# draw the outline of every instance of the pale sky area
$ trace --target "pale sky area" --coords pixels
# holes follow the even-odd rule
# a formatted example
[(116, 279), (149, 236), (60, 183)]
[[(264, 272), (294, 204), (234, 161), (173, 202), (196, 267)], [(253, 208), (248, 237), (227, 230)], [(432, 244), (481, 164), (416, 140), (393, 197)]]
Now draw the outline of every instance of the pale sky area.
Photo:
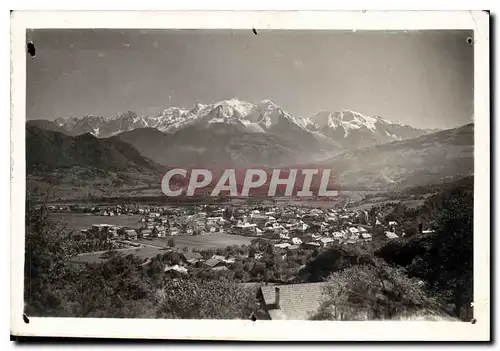
[(36, 30), (27, 32), (27, 39), (35, 42), (36, 58), (27, 57), (27, 119), (52, 119), (71, 116), (78, 117), (88, 114), (111, 116), (130, 110), (140, 115), (158, 115), (162, 110), (171, 106), (190, 108), (197, 103), (210, 103), (235, 97), (253, 103), (270, 98), (292, 115), (309, 116), (323, 110), (349, 109), (368, 115), (378, 115), (384, 118), (422, 128), (450, 128), (472, 122), (473, 112), (473, 47), (466, 42), (472, 31), (415, 31), (411, 32), (363, 31), (259, 31), (257, 36), (250, 30), (78, 30)]

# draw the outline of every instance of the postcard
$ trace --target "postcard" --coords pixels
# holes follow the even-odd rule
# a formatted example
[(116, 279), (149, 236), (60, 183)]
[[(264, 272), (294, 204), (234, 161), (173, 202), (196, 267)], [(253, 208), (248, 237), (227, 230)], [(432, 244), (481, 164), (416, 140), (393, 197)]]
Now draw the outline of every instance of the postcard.
[(490, 300), (489, 13), (478, 11), (143, 11), (53, 11), (13, 11), (12, 15), (11, 218), (11, 335), (151, 339), (322, 341), (484, 341), (490, 340)]

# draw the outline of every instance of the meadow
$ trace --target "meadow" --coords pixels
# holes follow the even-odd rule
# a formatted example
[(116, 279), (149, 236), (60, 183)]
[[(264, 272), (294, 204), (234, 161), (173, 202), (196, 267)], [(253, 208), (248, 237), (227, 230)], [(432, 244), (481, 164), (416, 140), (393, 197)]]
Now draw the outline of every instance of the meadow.
[(81, 213), (51, 213), (50, 218), (69, 230), (74, 230), (76, 231), (89, 228), (94, 224), (108, 224), (128, 227), (136, 229), (141, 226), (140, 219), (143, 218), (139, 215), (104, 216)]
[(187, 246), (190, 251), (195, 248), (198, 249), (219, 248), (223, 248), (234, 245), (240, 246), (243, 245), (249, 245), (254, 238), (253, 237), (241, 236), (237, 235), (216, 233), (214, 234), (191, 236), (175, 236), (164, 238), (155, 238), (138, 240), (141, 243), (162, 247), (167, 247), (170, 239), (173, 239), (175, 244), (175, 248), (181, 249)]

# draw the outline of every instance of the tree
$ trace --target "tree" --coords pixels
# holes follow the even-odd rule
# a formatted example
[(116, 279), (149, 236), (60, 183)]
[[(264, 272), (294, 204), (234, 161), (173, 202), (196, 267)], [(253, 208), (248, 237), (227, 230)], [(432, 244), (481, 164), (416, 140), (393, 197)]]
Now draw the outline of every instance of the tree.
[(180, 279), (176, 281), (171, 280), (167, 281), (164, 289), (159, 293), (157, 318), (207, 319), (246, 319), (253, 312), (257, 309), (255, 298), (252, 292), (241, 287), (236, 283), (221, 276), (219, 279), (209, 280), (193, 278), (189, 279)]
[[(333, 272), (346, 268), (359, 263), (367, 262), (369, 259), (369, 255), (361, 251), (357, 251), (356, 247), (348, 247), (339, 245), (335, 245), (315, 256), (314, 255), (314, 250), (310, 252), (314, 258), (307, 263), (303, 271), (303, 275), (306, 281), (311, 282), (317, 282), (322, 281), (326, 278)], [(297, 257), (296, 262), (303, 265), (306, 261), (307, 254), (305, 251), (302, 256)], [(298, 251), (297, 254), (301, 254)]]
[[(427, 199), (421, 209), (432, 220), (435, 233), (418, 235), (406, 240), (393, 240), (377, 251), (376, 255), (383, 258), (389, 262), (397, 264), (406, 268), (410, 276), (417, 277), (426, 281), (430, 292), (435, 295), (444, 303), (454, 305), (454, 312), (458, 317), (462, 308), (468, 309), (473, 298), (473, 189), (470, 185), (447, 189)], [(462, 317), (467, 320), (467, 315)]]
[(356, 265), (333, 273), (328, 279), (328, 283), (324, 289), (324, 296), (319, 309), (312, 319), (323, 320), (364, 320), (400, 318), (420, 313), (444, 314), (435, 302), (427, 296), (422, 285), (418, 280), (407, 277), (403, 269), (391, 267), (382, 260), (375, 259), (370, 264)]
[(473, 189), (456, 188), (442, 194), (438, 212), (435, 218), (433, 226), (436, 232), (430, 249), (422, 258), (420, 266), (423, 270), (419, 272), (415, 267), (411, 267), (413, 274), (422, 274), (430, 283), (432, 288), (438, 289), (445, 296), (450, 296), (447, 300), (455, 305), (455, 312), (458, 317), (462, 307), (468, 308), (473, 299)]
[(119, 237), (124, 237), (126, 236), (126, 232), (125, 228), (121, 227), (117, 230), (117, 233)]
[(265, 249), (266, 254), (270, 255), (274, 255), (274, 249), (273, 245), (269, 243), (268, 245), (267, 243), (266, 251)]
[(188, 247), (183, 247), (182, 251), (185, 253), (187, 253), (189, 251)]
[(71, 239), (71, 234), (66, 232), (64, 227), (49, 219), (47, 209), (43, 204), (39, 209), (35, 209), (28, 200), (26, 204), (25, 256), (24, 275), (24, 296), (26, 304), (26, 313), (29, 315), (40, 315), (43, 313), (52, 313), (51, 311), (58, 309), (62, 301), (62, 297), (58, 293), (57, 285), (68, 272), (68, 268), (66, 264), (66, 260), (76, 255), (77, 251)]
[(170, 248), (174, 248), (176, 245), (174, 239), (169, 239), (168, 241), (168, 245)]

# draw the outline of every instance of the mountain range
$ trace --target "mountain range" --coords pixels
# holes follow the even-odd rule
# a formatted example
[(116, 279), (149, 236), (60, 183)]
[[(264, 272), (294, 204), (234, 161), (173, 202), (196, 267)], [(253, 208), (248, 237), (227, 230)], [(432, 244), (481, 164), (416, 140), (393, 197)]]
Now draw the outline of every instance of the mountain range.
[(273, 134), (285, 140), (303, 143), (305, 146), (321, 150), (342, 149), (371, 145), (416, 137), (434, 131), (419, 129), (389, 121), (378, 116), (372, 117), (348, 110), (344, 110), (332, 112), (326, 111), (319, 112), (307, 117), (297, 117), (287, 112), (271, 100), (263, 100), (255, 104), (233, 98), (209, 104), (197, 104), (189, 109), (177, 107), (169, 107), (156, 116), (138, 116), (135, 112), (130, 111), (111, 117), (106, 117), (89, 114), (82, 117), (59, 118), (54, 121), (42, 120), (28, 121), (33, 124), (44, 124), (54, 130), (61, 131), (70, 135), (89, 133), (97, 137), (104, 138), (141, 128), (154, 128), (162, 132), (169, 134), (194, 126), (205, 130), (216, 129), (223, 125), (230, 125), (239, 130), (248, 133)]
[(333, 169), (339, 177), (342, 186), (374, 188), (431, 183), (473, 174), (473, 124), (453, 129), (441, 131), (419, 129), (389, 121), (377, 116), (371, 117), (352, 111), (320, 112), (306, 118), (292, 116), (268, 99), (256, 104), (233, 99), (207, 105), (198, 104), (191, 109), (169, 108), (156, 117), (139, 117), (132, 111), (109, 118), (91, 115), (54, 121), (34, 120), (26, 122), (27, 174), (45, 177), (56, 174), (55, 184), (62, 179), (68, 184), (76, 184), (81, 177), (89, 180), (89, 174), (100, 173), (103, 192), (109, 184), (105, 179), (116, 185), (149, 186), (158, 190), (162, 171), (171, 166), (248, 167), (254, 165), (271, 167), (313, 163)]

